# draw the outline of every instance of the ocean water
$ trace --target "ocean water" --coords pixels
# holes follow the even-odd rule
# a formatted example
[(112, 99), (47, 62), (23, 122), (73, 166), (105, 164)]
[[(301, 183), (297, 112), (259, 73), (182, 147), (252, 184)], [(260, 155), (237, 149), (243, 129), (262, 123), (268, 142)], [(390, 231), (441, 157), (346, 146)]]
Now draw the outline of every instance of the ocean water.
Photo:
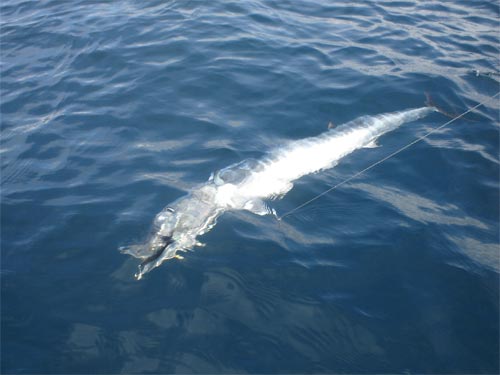
[[(416, 1), (312, 1), (308, 0), (190, 1), (3, 1), (1, 6), (1, 372), (7, 374), (160, 373), (499, 373), (499, 100), (490, 98), (499, 91), (499, 4), (496, 0)], [(240, 212), (224, 213), (213, 230), (200, 238), (207, 246), (185, 254), (185, 260), (171, 260), (136, 282), (137, 260), (120, 253), (118, 247), (145, 239), (156, 212), (209, 178), (211, 172), (250, 157), (257, 158), (286, 141), (321, 134), (330, 122), (340, 124), (361, 116), (422, 106), (427, 91), (445, 111), (458, 114), (479, 103), (486, 103), (463, 118), (282, 220)], [(381, 137), (378, 148), (355, 151), (334, 168), (302, 178), (286, 196), (269, 204), (281, 215), (450, 119), (437, 113)]]

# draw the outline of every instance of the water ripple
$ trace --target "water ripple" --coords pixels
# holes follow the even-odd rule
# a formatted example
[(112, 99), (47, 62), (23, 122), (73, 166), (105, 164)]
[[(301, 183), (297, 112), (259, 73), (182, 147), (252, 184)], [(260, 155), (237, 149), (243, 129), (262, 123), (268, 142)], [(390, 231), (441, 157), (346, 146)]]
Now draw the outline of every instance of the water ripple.
[[(311, 0), (224, 2), (170, 1), (4, 1), (0, 5), (2, 65), (0, 163), (2, 290), (2, 371), (8, 373), (138, 372), (363, 373), (381, 372), (498, 373), (498, 254), (499, 180), (498, 101), (486, 101), (498, 92), (498, 2), (380, 1), (319, 3)], [(485, 100), (485, 106), (359, 178), (281, 221), (244, 212), (226, 213), (215, 228), (201, 240), (208, 245), (166, 265), (138, 283), (133, 280), (136, 264), (115, 249), (147, 235), (152, 219), (160, 209), (209, 177), (212, 172), (246, 158), (258, 158), (287, 141), (324, 133), (329, 123), (340, 124), (363, 115), (421, 106), (426, 91), (448, 112), (459, 113)], [(286, 212), (448, 120), (438, 113), (381, 138), (381, 147), (352, 154), (334, 169), (301, 179), (283, 199), (268, 202), (280, 213)]]

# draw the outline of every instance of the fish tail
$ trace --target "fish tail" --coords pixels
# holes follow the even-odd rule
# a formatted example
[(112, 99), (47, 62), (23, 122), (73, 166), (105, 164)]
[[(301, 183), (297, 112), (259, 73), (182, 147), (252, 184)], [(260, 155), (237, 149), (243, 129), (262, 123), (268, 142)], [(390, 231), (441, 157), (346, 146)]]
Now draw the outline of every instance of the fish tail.
[[(428, 92), (425, 92), (426, 99), (425, 103), (427, 107), (433, 108), (440, 113), (450, 118), (454, 119), (460, 116), (462, 116), (457, 113), (450, 113), (442, 109), (442, 108), (435, 104), (432, 98)], [(464, 120), (470, 122), (478, 122), (475, 120), (469, 119), (464, 117), (460, 117)]]
[(425, 104), (426, 106), (434, 109), (438, 112), (444, 115), (453, 119), (457, 117), (459, 115), (457, 114), (452, 114), (444, 110), (436, 104), (435, 103), (432, 98), (429, 92), (425, 92), (425, 98), (426, 96)]

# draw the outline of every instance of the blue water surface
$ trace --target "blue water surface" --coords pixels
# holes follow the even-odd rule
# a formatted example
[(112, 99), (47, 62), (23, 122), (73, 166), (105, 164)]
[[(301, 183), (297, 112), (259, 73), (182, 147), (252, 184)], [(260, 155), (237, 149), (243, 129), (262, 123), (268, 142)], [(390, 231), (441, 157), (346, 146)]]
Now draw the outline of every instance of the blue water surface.
[[(499, 373), (499, 101), (491, 98), (499, 91), (499, 4), (497, 0), (359, 1), (263, 0), (233, 1), (107, 1), (3, 0), (1, 6), (1, 372), (25, 374), (134, 373)], [(159, 267), (139, 281), (133, 279), (139, 261), (120, 253), (118, 247), (143, 240), (157, 211), (209, 178), (211, 172), (249, 157), (257, 158), (288, 140), (321, 134), (330, 121), (337, 125), (361, 116), (422, 106), (427, 91), (446, 112), (459, 113), (485, 100), (479, 109), (282, 220), (242, 212), (224, 213), (213, 230), (199, 239), (207, 245)], [(284, 198), (270, 203), (281, 215), (450, 119), (437, 113), (381, 137), (379, 148), (356, 151), (332, 169), (302, 178)]]

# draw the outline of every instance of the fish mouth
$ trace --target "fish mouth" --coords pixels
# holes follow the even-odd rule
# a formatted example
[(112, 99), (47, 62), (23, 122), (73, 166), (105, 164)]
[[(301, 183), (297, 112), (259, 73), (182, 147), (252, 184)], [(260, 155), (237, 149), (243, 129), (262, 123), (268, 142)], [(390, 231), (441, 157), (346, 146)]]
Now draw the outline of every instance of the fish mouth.
[(169, 245), (170, 245), (174, 242), (171, 236), (163, 236), (162, 239), (162, 246), (161, 246), (150, 256), (145, 259), (144, 260), (141, 264), (141, 265), (154, 261), (160, 257), (165, 251)]
[(139, 266), (139, 272), (135, 276), (137, 280), (141, 279), (142, 275), (146, 273), (159, 265), (158, 260), (162, 258), (162, 256), (170, 245), (174, 243), (174, 241), (171, 236), (163, 236), (162, 239), (163, 243), (159, 248), (155, 250), (153, 254), (143, 260)]

